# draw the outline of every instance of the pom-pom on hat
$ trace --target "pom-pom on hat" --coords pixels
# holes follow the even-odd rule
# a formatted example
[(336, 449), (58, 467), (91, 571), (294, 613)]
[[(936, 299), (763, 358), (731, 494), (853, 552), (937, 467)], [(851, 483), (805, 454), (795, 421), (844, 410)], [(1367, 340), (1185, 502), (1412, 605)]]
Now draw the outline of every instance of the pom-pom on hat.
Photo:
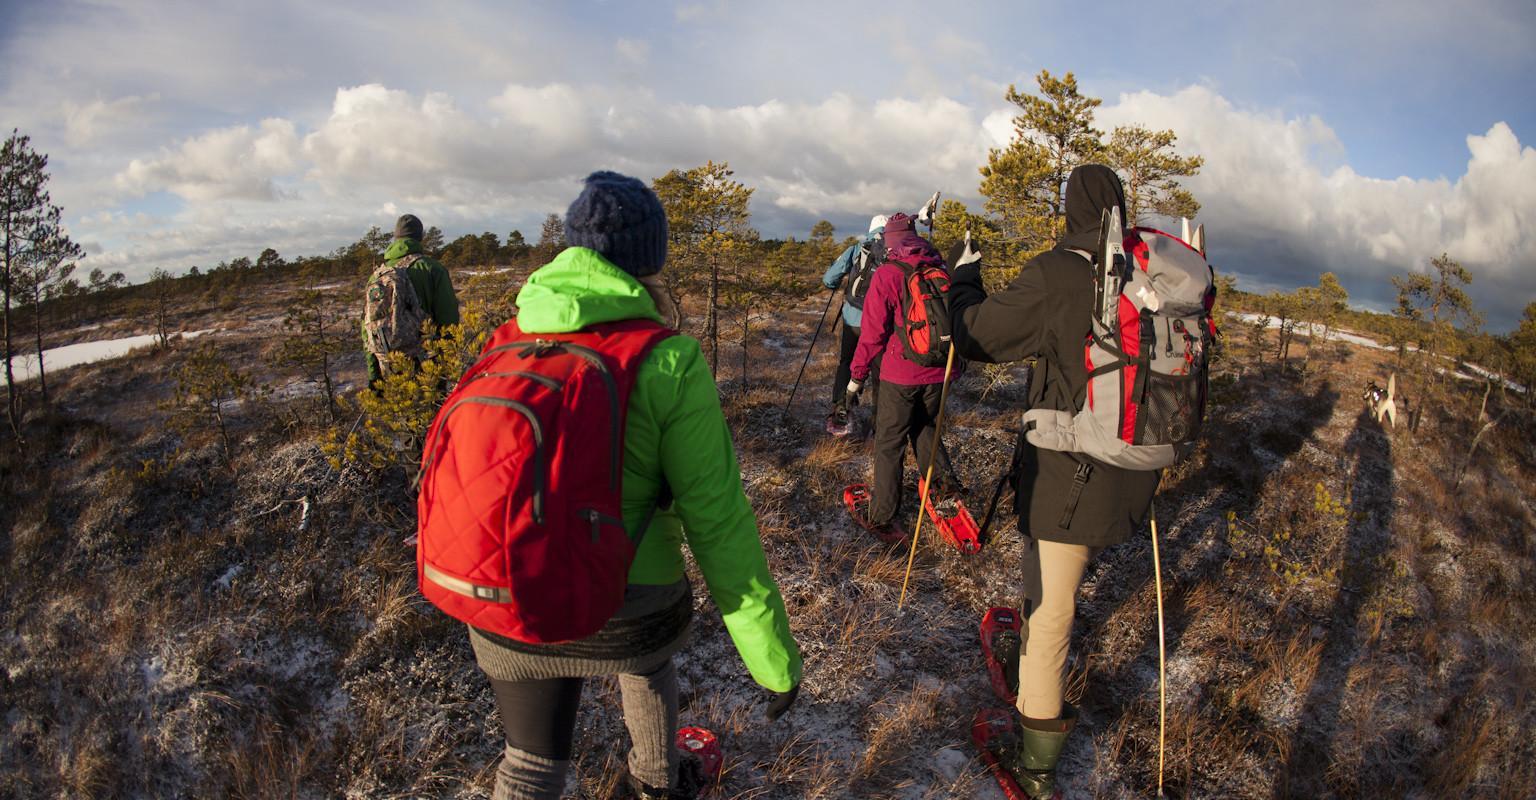
[(637, 277), (652, 275), (660, 271), (666, 260), (668, 227), (663, 207), (654, 192), (640, 180), (610, 171), (597, 171), (585, 178), (585, 188), (569, 207), (565, 217), (565, 232), (568, 245), (586, 247), (596, 251), (620, 268)]

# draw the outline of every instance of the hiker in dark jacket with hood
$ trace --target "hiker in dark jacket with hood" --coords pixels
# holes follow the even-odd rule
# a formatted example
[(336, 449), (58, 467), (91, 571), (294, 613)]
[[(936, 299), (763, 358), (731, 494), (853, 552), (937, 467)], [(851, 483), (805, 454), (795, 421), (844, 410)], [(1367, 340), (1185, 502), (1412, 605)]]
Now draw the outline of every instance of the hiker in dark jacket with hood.
[[(412, 287), (427, 317), (436, 329), (458, 324), (460, 320), (458, 300), (447, 269), (440, 263), (426, 254), (421, 244), (424, 234), (422, 222), (414, 214), (403, 214), (396, 222), (391, 243), (384, 253), (385, 264), (392, 267), (404, 264)], [(367, 374), (370, 386), (374, 386), (382, 376), (379, 353), (366, 351), (368, 339), (365, 325), (364, 335)]]
[[(1077, 589), (1087, 565), (1103, 548), (1124, 541), (1145, 522), (1161, 473), (1121, 469), (1084, 455), (1040, 448), (1021, 440), (1022, 459), (1015, 486), (1019, 530), (1028, 543), (1023, 565), (1025, 592), (1018, 703), (1023, 719), (1018, 750), (1000, 755), (1032, 797), (1050, 797), (1054, 790), (1056, 762), (1077, 715), (1063, 700), (1065, 671)], [(1077, 412), (1085, 400), (1087, 380), (1083, 348), (1094, 318), (1095, 289), (1092, 256), (1098, 245), (1102, 212), (1117, 206), (1124, 219), (1124, 190), (1114, 171), (1102, 165), (1084, 165), (1071, 172), (1066, 189), (1066, 233), (1056, 247), (1030, 260), (1005, 290), (989, 297), (983, 287), (979, 260), (953, 270), (950, 314), (958, 353), (968, 359), (997, 364), (1038, 357), (1028, 396), (1031, 408)]]

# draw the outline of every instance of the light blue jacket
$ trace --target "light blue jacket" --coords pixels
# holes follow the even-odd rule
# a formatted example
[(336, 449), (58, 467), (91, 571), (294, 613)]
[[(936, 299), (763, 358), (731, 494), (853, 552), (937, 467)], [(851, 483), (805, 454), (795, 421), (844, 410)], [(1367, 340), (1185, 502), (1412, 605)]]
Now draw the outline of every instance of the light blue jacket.
[[(843, 282), (847, 273), (854, 268), (858, 252), (863, 245), (883, 235), (883, 226), (866, 233), (861, 240), (845, 249), (825, 272), (821, 282), (830, 289), (837, 289)], [(861, 311), (847, 303), (846, 296), (842, 308), (844, 324), (857, 329), (861, 323)]]

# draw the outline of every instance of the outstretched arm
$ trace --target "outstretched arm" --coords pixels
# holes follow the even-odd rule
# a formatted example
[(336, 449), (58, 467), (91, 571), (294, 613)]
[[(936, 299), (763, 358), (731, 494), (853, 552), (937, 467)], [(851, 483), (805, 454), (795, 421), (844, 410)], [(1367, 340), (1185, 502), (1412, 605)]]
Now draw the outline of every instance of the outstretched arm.
[(1050, 297), (1038, 259), (1032, 259), (1004, 291), (989, 296), (983, 287), (979, 264), (969, 264), (953, 270), (950, 306), (954, 340), (960, 354), (967, 359), (990, 363), (999, 363), (1021, 360), (1038, 354), (1045, 345)]

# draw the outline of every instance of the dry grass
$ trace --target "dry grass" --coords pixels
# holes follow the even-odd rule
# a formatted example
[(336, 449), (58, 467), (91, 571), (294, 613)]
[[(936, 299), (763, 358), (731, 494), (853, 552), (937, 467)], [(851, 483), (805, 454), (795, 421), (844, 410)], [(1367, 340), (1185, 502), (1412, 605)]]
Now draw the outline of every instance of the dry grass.
[[(486, 797), (502, 735), (486, 682), (471, 660), (461, 627), (427, 607), (414, 590), (410, 493), (398, 477), (332, 473), (293, 414), (254, 401), (238, 415), (236, 469), (223, 471), (211, 442), (163, 433), (155, 400), (180, 351), (138, 355), (56, 376), (73, 410), (31, 420), (29, 452), (0, 451), (0, 613), (10, 634), (1, 638), (0, 796)], [(1474, 458), (1459, 492), (1445, 478), (1472, 435), (1480, 391), (1418, 379), (1375, 351), (1325, 354), (1306, 375), (1255, 366), (1239, 343), (1215, 382), (1208, 440), (1196, 458), (1166, 473), (1158, 502), (1169, 651), (1167, 787), (1176, 796), (1259, 798), (1296, 795), (1529, 797), (1536, 792), (1536, 668), (1536, 421), (1514, 411)], [(782, 409), (820, 299), (766, 329), (777, 348), (754, 344), (750, 391), (739, 393), (734, 345), (721, 352), (724, 402), (765, 544), (807, 663), (800, 704), (771, 726), (697, 573), (695, 639), (678, 661), (685, 719), (723, 734), (729, 759), (720, 798), (975, 797), (991, 791), (964, 730), (975, 706), (990, 703), (974, 627), (986, 605), (1017, 602), (1021, 545), (1006, 505), (986, 554), (965, 559), (924, 534), (904, 611), (896, 612), (908, 545), (883, 545), (848, 523), (840, 508), (842, 485), (868, 474), (868, 443), (819, 433), (833, 354), (824, 333), (790, 415)], [(1084, 716), (1064, 758), (1068, 797), (1150, 796), (1157, 782), (1157, 632), (1149, 549), (1144, 534), (1105, 552), (1084, 581), (1068, 692)], [(948, 444), (977, 507), (1009, 451), (1020, 386), (988, 383), (978, 369), (956, 385)], [(621, 773), (627, 742), (613, 681), (589, 681), (571, 786), (583, 797), (606, 797)], [(1358, 385), (1396, 369), (1402, 391), (1426, 407), (1420, 432), (1376, 430), (1358, 416)], [(183, 320), (191, 328), (281, 318), (278, 301), (257, 309), (219, 308)], [(272, 343), (261, 331), (222, 335), (232, 357), (256, 363)], [(311, 527), (298, 531), (298, 500), (312, 499)], [(473, 289), (494, 297), (507, 286), (486, 278)], [(348, 361), (342, 379), (356, 382), (359, 364)]]

